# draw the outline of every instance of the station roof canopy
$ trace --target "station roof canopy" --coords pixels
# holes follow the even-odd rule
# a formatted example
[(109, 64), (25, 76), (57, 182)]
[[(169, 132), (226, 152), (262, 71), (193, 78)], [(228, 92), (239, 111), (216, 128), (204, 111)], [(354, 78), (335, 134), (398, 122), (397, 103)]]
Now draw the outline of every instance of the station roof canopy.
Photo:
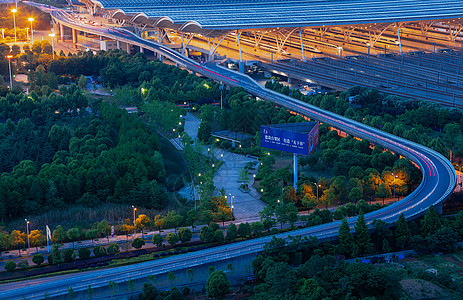
[(112, 12), (114, 18), (124, 19), (135, 23), (146, 24), (153, 26), (171, 28), (186, 32), (199, 32), (203, 30), (221, 30), (228, 31), (238, 29), (259, 29), (283, 27), (317, 27), (334, 25), (403, 22), (431, 20), (455, 19), (463, 16), (463, 1), (459, 0), (81, 0), (86, 2), (90, 2)]

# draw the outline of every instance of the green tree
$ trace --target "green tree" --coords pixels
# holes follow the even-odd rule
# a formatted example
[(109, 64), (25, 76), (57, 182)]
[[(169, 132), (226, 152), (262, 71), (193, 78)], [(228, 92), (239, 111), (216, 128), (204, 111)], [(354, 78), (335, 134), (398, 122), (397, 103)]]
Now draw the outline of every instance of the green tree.
[(354, 228), (355, 232), (355, 241), (357, 245), (359, 248), (359, 253), (362, 254), (367, 254), (372, 252), (373, 250), (373, 245), (371, 242), (371, 238), (363, 213), (361, 211), (358, 217)]
[(118, 244), (114, 243), (110, 243), (107, 248), (107, 253), (110, 254), (116, 254), (120, 252), (120, 248)]
[(32, 259), (32, 262), (40, 267), (40, 266), (44, 261), (44, 256), (42, 254), (38, 253), (39, 254), (35, 254)]
[(103, 237), (106, 237), (109, 244), (109, 235), (111, 232), (111, 228), (108, 222), (109, 221), (103, 220), (99, 223), (98, 222), (97, 229), (98, 233)]
[(57, 243), (61, 244), (65, 241), (66, 237), (66, 232), (62, 226), (60, 225), (58, 225), (52, 234), (51, 240), (53, 243)]
[(227, 227), (226, 235), (226, 239), (229, 241), (234, 241), (237, 237), (238, 234), (236, 225), (234, 223), (230, 223)]
[(85, 237), (92, 240), (92, 244), (94, 240), (97, 237), (98, 233), (99, 232), (95, 229), (89, 229), (91, 230), (87, 230), (86, 234), (85, 232)]
[(338, 248), (339, 246), (339, 253), (346, 255), (351, 255), (353, 251), (354, 240), (348, 223), (346, 219), (343, 219), (338, 231), (339, 243)]
[(80, 248), (79, 247), (78, 252), (79, 258), (84, 259), (86, 259), (90, 257), (91, 253), (91, 252), (88, 248), (84, 247)]
[(166, 237), (166, 241), (171, 245), (174, 245), (178, 243), (179, 239), (178, 235), (174, 233), (170, 232), (172, 233), (168, 233)]
[(152, 243), (158, 247), (161, 247), (163, 242), (163, 238), (162, 235), (158, 234), (154, 234), (152, 238)]
[(153, 284), (145, 282), (143, 286), (142, 292), (140, 296), (141, 299), (148, 300), (155, 300), (158, 298), (159, 294), (158, 290), (153, 285)]
[(140, 238), (135, 238), (132, 242), (132, 247), (136, 248), (137, 249), (141, 249), (144, 244), (145, 246), (145, 242), (144, 239)]
[(74, 250), (72, 249), (64, 249), (62, 253), (64, 263), (65, 262), (71, 262), (75, 260), (76, 255)]
[(178, 235), (181, 242), (184, 243), (185, 243), (191, 240), (192, 236), (192, 232), (187, 228), (180, 228), (178, 231)]
[(225, 240), (225, 238), (222, 230), (221, 229), (217, 229), (214, 233), (214, 241), (219, 244), (224, 242)]
[(61, 252), (59, 249), (61, 246), (61, 244), (53, 244), (51, 253), (48, 255), (47, 259), (49, 264), (52, 265), (59, 265), (63, 261)]
[(96, 246), (93, 250), (93, 255), (94, 253), (95, 257), (101, 257), (106, 255), (106, 251), (105, 247), (101, 246)]
[(81, 75), (78, 80), (77, 83), (77, 84), (83, 91), (87, 86), (88, 82), (88, 78), (84, 75)]
[(17, 267), (16, 262), (11, 260), (11, 261), (6, 262), (4, 266), (5, 270), (9, 272), (13, 272), (16, 268)]
[(187, 218), (186, 222), (192, 226), (192, 230), (194, 231), (195, 224), (199, 219), (199, 215), (197, 211), (198, 210), (192, 209), (187, 212)]
[(405, 216), (401, 214), (396, 224), (396, 228), (394, 233), (396, 240), (398, 246), (402, 249), (408, 244), (411, 236), (411, 232), (406, 221)]
[(71, 240), (73, 243), (73, 250), (74, 248), (75, 242), (80, 236), (80, 232), (78, 228), (76, 227), (69, 229), (66, 233), (67, 236), (69, 240)]
[(210, 275), (206, 283), (206, 290), (208, 297), (217, 298), (215, 299), (222, 300), (229, 292), (230, 288), (230, 284), (224, 272), (222, 271), (215, 271), (210, 274)]
[(433, 234), (437, 232), (441, 227), (441, 223), (438, 215), (435, 210), (434, 206), (430, 206), (427, 211), (422, 221), (421, 222), (421, 229), (422, 233), (424, 236), (428, 236)]
[(249, 223), (245, 222), (247, 223), (241, 223), (239, 224), (237, 232), (238, 232), (238, 235), (244, 239), (250, 235), (251, 233), (251, 228), (249, 224)]
[(214, 231), (208, 226), (202, 226), (199, 235), (199, 239), (204, 242), (206, 243), (210, 243), (214, 242)]

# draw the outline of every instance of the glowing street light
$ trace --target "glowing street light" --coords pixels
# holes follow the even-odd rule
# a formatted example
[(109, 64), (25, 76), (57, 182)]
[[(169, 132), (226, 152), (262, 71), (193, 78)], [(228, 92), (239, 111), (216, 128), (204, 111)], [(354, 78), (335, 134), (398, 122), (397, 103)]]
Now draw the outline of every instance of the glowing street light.
[(13, 58), (13, 56), (11, 55), (7, 55), (6, 58), (8, 58), (9, 63), (9, 67), (10, 81), (10, 90), (14, 89), (13, 88), (12, 83), (12, 75), (11, 62), (11, 58)]
[(33, 44), (33, 29), (32, 24), (34, 20), (34, 19), (35, 18), (32, 17), (28, 18), (28, 22), (29, 20), (31, 24), (31, 44)]
[(132, 204), (133, 214), (133, 219), (134, 229), (134, 233), (136, 236), (136, 232), (135, 219), (135, 215), (137, 208), (133, 205)]
[(12, 9), (11, 11), (13, 14), (14, 24), (15, 40), (15, 45), (17, 41), (16, 25), (15, 18), (15, 14), (17, 11), (17, 9)]
[(26, 219), (25, 218), (26, 226), (27, 237), (28, 245), (28, 254), (30, 257), (30, 247), (29, 232), (29, 226), (28, 226), (30, 222)]
[(319, 187), (321, 187), (321, 185), (316, 183), (313, 184), (316, 185), (317, 191), (317, 210), (319, 207), (319, 194), (318, 190), (319, 192)]
[(393, 204), (395, 201), (395, 180), (397, 177), (398, 176), (393, 174), (395, 173), (392, 173), (393, 179)]
[(51, 38), (52, 44), (52, 54), (53, 60), (55, 59), (54, 50), (54, 44), (53, 40), (56, 35), (54, 34), (56, 33), (50, 33), (49, 36)]

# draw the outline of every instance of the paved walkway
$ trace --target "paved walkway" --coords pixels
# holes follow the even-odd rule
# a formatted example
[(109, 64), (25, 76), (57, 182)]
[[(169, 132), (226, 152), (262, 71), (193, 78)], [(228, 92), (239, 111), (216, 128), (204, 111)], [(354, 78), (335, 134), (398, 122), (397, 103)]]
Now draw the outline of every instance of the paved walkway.
[[(216, 173), (214, 179), (214, 184), (218, 189), (225, 188), (228, 197), (232, 197), (234, 210), (233, 212), (236, 220), (242, 222), (250, 221), (251, 220), (256, 221), (260, 220), (258, 213), (263, 210), (266, 205), (263, 201), (260, 200), (260, 194), (251, 187), (251, 192), (247, 193), (243, 192), (239, 189), (241, 182), (238, 182), (240, 172), (248, 162), (254, 162), (257, 166), (258, 160), (230, 152), (220, 148), (213, 148), (214, 156), (218, 159), (224, 161), (224, 163)], [(197, 117), (190, 113), (185, 116), (185, 131), (193, 140), (197, 139), (198, 128), (201, 122)], [(253, 177), (251, 173), (249, 186), (253, 184)]]

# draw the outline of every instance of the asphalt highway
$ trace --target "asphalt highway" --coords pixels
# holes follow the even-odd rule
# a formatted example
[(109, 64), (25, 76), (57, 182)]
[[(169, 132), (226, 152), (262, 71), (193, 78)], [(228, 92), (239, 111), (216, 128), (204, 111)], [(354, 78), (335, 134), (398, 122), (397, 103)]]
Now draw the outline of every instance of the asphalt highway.
[[(430, 205), (438, 205), (448, 198), (454, 190), (457, 178), (453, 167), (445, 157), (426, 147), (354, 121), (264, 88), (246, 75), (220, 67), (213, 62), (202, 65), (164, 46), (138, 37), (130, 32), (119, 29), (110, 29), (77, 23), (72, 17), (61, 11), (55, 10), (51, 12), (54, 19), (67, 26), (139, 46), (159, 53), (189, 70), (231, 86), (241, 86), (253, 95), (313, 119), (324, 123), (393, 151), (414, 161), (421, 169), (423, 176), (422, 182), (414, 192), (400, 201), (380, 210), (366, 214), (365, 219), (369, 224), (376, 218), (391, 224), (397, 221), (402, 212), (408, 220), (423, 215)], [(127, 266), (53, 277), (0, 285), (0, 299), (17, 299), (22, 298), (43, 299), (46, 291), (48, 297), (67, 295), (69, 286), (76, 292), (86, 290), (89, 284), (94, 288), (107, 286), (111, 280), (119, 283), (177, 270), (185, 269), (222, 260), (227, 260), (250, 255), (254, 255), (262, 250), (265, 243), (271, 240), (269, 236), (161, 259)], [(291, 236), (314, 236), (322, 240), (337, 238), (340, 221), (330, 223), (276, 235), (277, 237), (287, 239)], [(347, 219), (352, 229), (356, 221), (354, 217)]]

